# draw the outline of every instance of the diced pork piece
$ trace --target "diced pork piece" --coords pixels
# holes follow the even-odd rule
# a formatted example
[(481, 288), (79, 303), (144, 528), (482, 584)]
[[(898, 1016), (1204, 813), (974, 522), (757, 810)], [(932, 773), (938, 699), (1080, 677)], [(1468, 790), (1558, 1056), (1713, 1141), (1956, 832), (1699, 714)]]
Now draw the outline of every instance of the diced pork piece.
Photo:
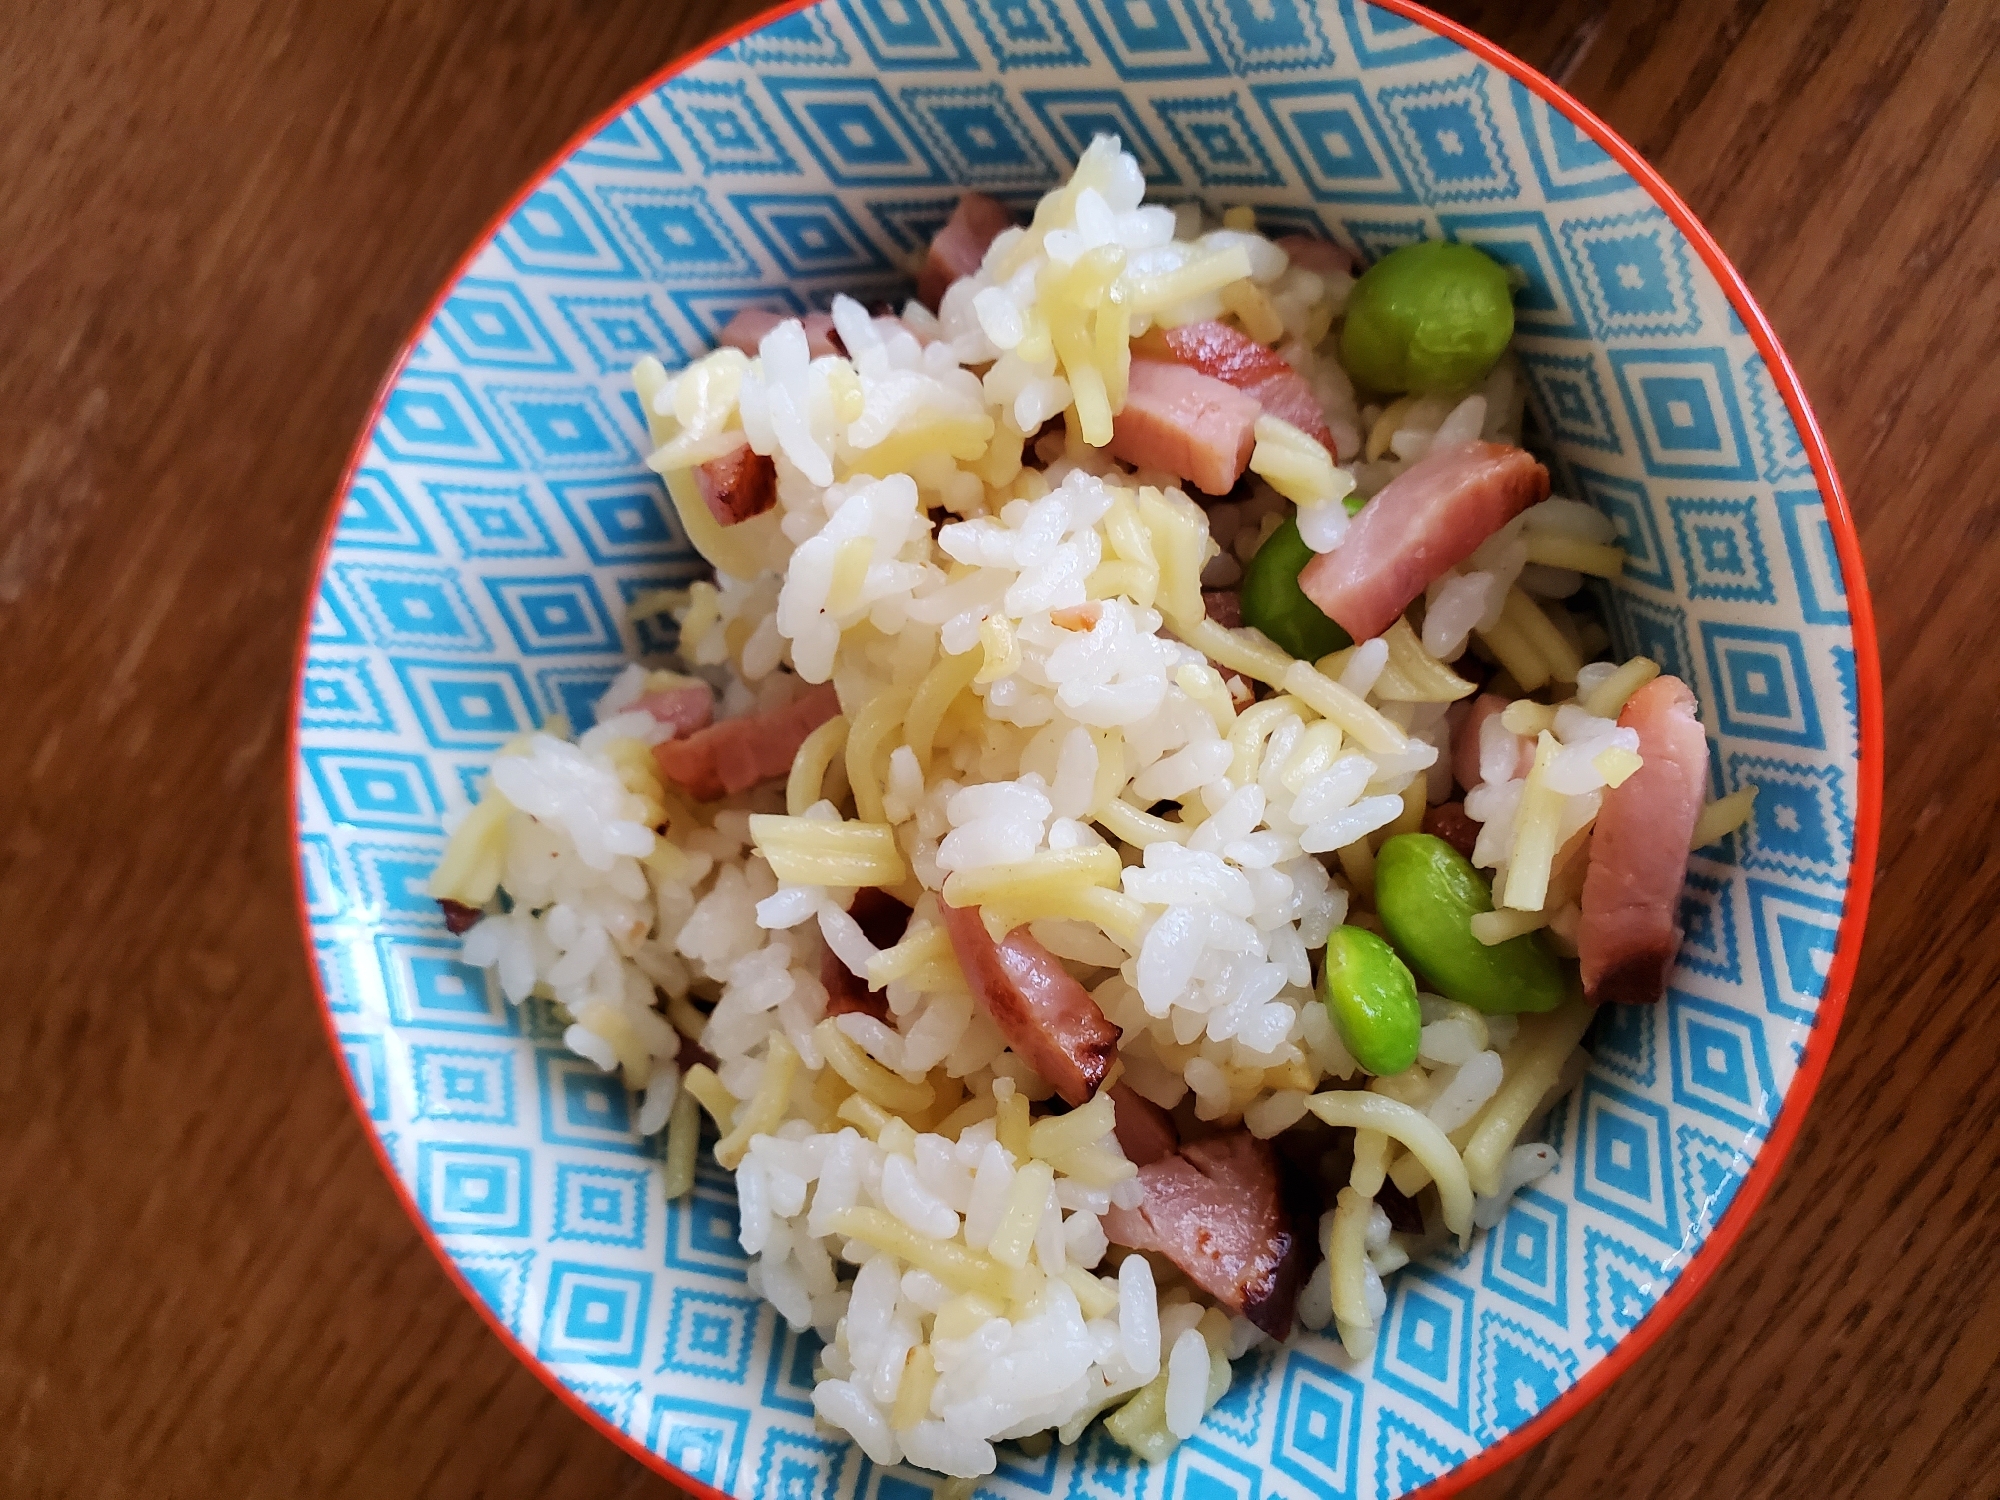
[(1441, 838), (1465, 858), (1471, 859), (1482, 825), (1467, 814), (1462, 801), (1451, 801), (1426, 809), (1421, 822), (1422, 832)]
[[(885, 993), (871, 990), (865, 979), (855, 975), (831, 949), (823, 954), (820, 977), (828, 996), (826, 1015), (833, 1016), (851, 1012), (865, 1013), (888, 1024), (890, 1017)], [(903, 937), (912, 909), (886, 891), (873, 887), (858, 889), (848, 910), (868, 939), (877, 949), (891, 947)]]
[[(762, 339), (781, 323), (798, 316), (765, 309), (746, 309), (735, 314), (718, 336), (718, 345), (734, 347), (753, 357), (757, 357)], [(799, 318), (807, 338), (809, 357), (816, 359), (826, 355), (843, 353), (830, 314), (811, 313)]]
[(1292, 264), (1319, 275), (1345, 274), (1358, 275), (1358, 265), (1353, 255), (1344, 247), (1334, 242), (1302, 234), (1289, 234), (1277, 238), (1274, 243), (1286, 252)]
[(714, 695), (709, 683), (698, 678), (661, 673), (655, 679), (673, 678), (671, 682), (661, 681), (631, 705), (631, 711), (644, 712), (660, 723), (671, 726), (678, 737), (685, 737), (709, 725), (713, 716)]
[(714, 800), (788, 773), (799, 746), (813, 730), (840, 711), (837, 695), (831, 683), (812, 688), (786, 705), (717, 723), (654, 747), (655, 760), (663, 777), (683, 787), (700, 800)]
[(1707, 747), (1692, 691), (1678, 677), (1660, 676), (1641, 688), (1620, 712), (1619, 725), (1637, 731), (1642, 766), (1617, 787), (1607, 789), (1592, 834), (1581, 903), (1578, 950), (1585, 995), (1594, 1003), (1651, 1003), (1663, 997), (1682, 934), (1677, 918), (1692, 834), (1702, 806), (1708, 761)]
[(1546, 469), (1523, 449), (1474, 440), (1430, 452), (1383, 488), (1351, 522), (1339, 546), (1308, 561), (1298, 578), (1302, 591), (1358, 642), (1381, 635), (1425, 588), (1527, 507), (1548, 497), (1549, 481)]
[(447, 898), (440, 898), (438, 902), (447, 930), (455, 935), (464, 933), (479, 922), (484, 915), (484, 911)]
[(1178, 1132), (1168, 1112), (1123, 1084), (1117, 1084), (1110, 1090), (1115, 1112), (1115, 1133), (1125, 1156), (1141, 1169), (1174, 1154), (1179, 1148)]
[(1246, 469), (1254, 444), (1254, 425), (1262, 410), (1256, 399), (1215, 378), (1174, 361), (1135, 358), (1131, 361), (1126, 402), (1113, 419), (1112, 456), (1136, 467), (1167, 470), (1212, 496), (1226, 495)]
[(733, 526), (770, 510), (776, 503), (776, 474), (773, 458), (754, 452), (746, 442), (728, 453), (700, 464), (696, 470), (696, 479), (705, 504), (720, 526)]
[(975, 907), (940, 906), (958, 964), (976, 997), (1014, 1050), (1072, 1107), (1088, 1102), (1115, 1058), (1120, 1028), (1108, 1020), (1082, 985), (1022, 926), (996, 945)]
[(934, 312), (939, 306), (945, 291), (953, 281), (978, 271), (990, 243), (1014, 222), (1006, 206), (986, 195), (977, 192), (964, 194), (951, 216), (931, 242), (924, 265), (917, 278), (917, 298)]
[(1162, 1253), (1202, 1289), (1276, 1339), (1290, 1334), (1299, 1291), (1307, 1270), (1308, 1251), (1283, 1200), (1276, 1154), (1268, 1143), (1239, 1128), (1197, 1141), (1138, 1170), (1145, 1197), (1138, 1209), (1113, 1209), (1103, 1220), (1111, 1242)]
[(1262, 410), (1302, 430), (1338, 458), (1335, 442), (1321, 405), (1307, 381), (1278, 354), (1231, 325), (1215, 321), (1203, 321), (1165, 330), (1162, 339), (1176, 360), (1256, 398)]
[(1242, 625), (1241, 598), (1237, 590), (1212, 590), (1204, 589), (1203, 594), (1206, 617), (1230, 628), (1237, 628)]
[[(1452, 734), (1452, 765), (1454, 778), (1462, 790), (1469, 791), (1481, 783), (1481, 734), (1485, 722), (1502, 714), (1510, 701), (1500, 694), (1482, 693), (1472, 701)], [(1529, 744), (1522, 749), (1509, 778), (1524, 777), (1532, 765), (1533, 747)]]

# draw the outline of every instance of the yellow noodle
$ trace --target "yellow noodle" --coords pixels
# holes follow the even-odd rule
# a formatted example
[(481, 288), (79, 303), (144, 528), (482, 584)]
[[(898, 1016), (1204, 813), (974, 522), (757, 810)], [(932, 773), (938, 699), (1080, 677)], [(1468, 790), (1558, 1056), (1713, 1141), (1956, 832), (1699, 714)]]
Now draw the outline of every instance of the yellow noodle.
[(1203, 616), (1191, 622), (1173, 621), (1176, 634), (1219, 666), (1276, 687), (1286, 687), (1288, 673), (1293, 666), (1302, 665), (1255, 630), (1232, 630)]
[(771, 814), (752, 814), (749, 819), (751, 837), (757, 849), (781, 881), (832, 886), (892, 886), (904, 879), (907, 871), (892, 828), (887, 823), (854, 821), (830, 822)]
[(891, 1410), (890, 1421), (893, 1428), (907, 1430), (930, 1416), (930, 1404), (937, 1380), (937, 1368), (929, 1343), (919, 1343), (908, 1353)]
[(864, 823), (881, 823), (883, 819), (881, 782), (878, 767), (884, 744), (902, 723), (914, 693), (910, 689), (892, 689), (879, 693), (853, 716), (846, 746), (846, 769), (855, 800), (857, 818)]
[(1182, 663), (1175, 673), (1175, 681), (1190, 698), (1207, 710), (1216, 725), (1218, 733), (1226, 738), (1234, 724), (1236, 711), (1228, 690), (1220, 674), (1207, 663)]
[(1093, 819), (1119, 840), (1136, 848), (1142, 849), (1162, 840), (1184, 845), (1191, 836), (1192, 829), (1140, 810), (1118, 798), (1114, 798), (1094, 810)]
[(493, 897), (503, 875), (506, 851), (506, 828), (513, 807), (488, 779), (483, 783), (480, 801), (470, 809), (451, 834), (444, 853), (425, 888), (432, 899), (451, 900), (474, 909), (484, 907)]
[[(1159, 574), (1158, 592), (1154, 605), (1184, 640), (1196, 645), (1188, 633), (1207, 622), (1200, 577), (1210, 543), (1205, 514), (1191, 501), (1177, 491), (1163, 492), (1149, 485), (1138, 492), (1137, 506), (1150, 534)], [(1207, 652), (1211, 658), (1226, 666), (1235, 665)]]
[(1059, 318), (1051, 333), (1056, 352), (1071, 389), (1073, 406), (1084, 441), (1092, 447), (1103, 447), (1111, 441), (1112, 410), (1104, 377), (1093, 361), (1094, 350), (1080, 314)]
[(1019, 1166), (1015, 1173), (1004, 1209), (987, 1247), (987, 1253), (1000, 1264), (1012, 1268), (1024, 1267), (1033, 1245), (1035, 1233), (1047, 1209), (1054, 1178), (1053, 1170), (1046, 1162), (1029, 1160)]
[(1547, 926), (1550, 915), (1544, 910), (1522, 911), (1504, 907), (1491, 911), (1473, 915), (1469, 921), (1473, 936), (1484, 945), (1492, 946)]
[(1551, 732), (1539, 736), (1533, 764), (1524, 784), (1514, 822), (1514, 833), (1503, 894), (1497, 904), (1519, 911), (1542, 911), (1555, 856), (1564, 795), (1548, 785), (1548, 766), (1561, 747)]
[(1523, 691), (1534, 691), (1550, 681), (1550, 669), (1515, 623), (1504, 614), (1491, 628), (1482, 627), (1476, 632), (1497, 661)]
[(1131, 312), (1125, 302), (1112, 298), (1099, 307), (1094, 318), (1094, 358), (1106, 387), (1107, 396), (1113, 408), (1122, 408), (1127, 396), (1129, 385)]
[(699, 1103), (693, 1094), (683, 1087), (669, 1113), (661, 1181), (664, 1199), (670, 1202), (686, 1196), (693, 1189), (699, 1142)]
[(1515, 735), (1536, 736), (1554, 727), (1556, 708), (1524, 699), (1510, 702), (1500, 716), (1503, 727)]
[(1031, 1140), (1028, 1101), (1017, 1089), (996, 1101), (996, 1141), (1019, 1162), (1027, 1159)]
[(1658, 663), (1639, 655), (1627, 661), (1603, 682), (1582, 698), (1581, 705), (1588, 713), (1606, 718), (1616, 718), (1632, 695), (1661, 672)]
[(1146, 910), (1140, 903), (1122, 893), (1098, 887), (1077, 887), (1058, 891), (1038, 892), (1020, 897), (1010, 897), (1007, 905), (983, 908), (1004, 922), (1006, 932), (1023, 923), (1044, 918), (1064, 918), (1095, 923), (1109, 935), (1130, 948), (1136, 943)]
[[(851, 1093), (840, 1102), (835, 1112), (837, 1119), (852, 1125), (871, 1140), (879, 1140), (883, 1131), (895, 1117), (864, 1095), (857, 1093)], [(838, 1073), (830, 1075), (839, 1078)]]
[(1140, 607), (1150, 607), (1150, 601), (1157, 587), (1157, 571), (1143, 568), (1134, 563), (1112, 560), (1100, 563), (1086, 581), (1087, 598), (1096, 601), (1117, 597), (1129, 598)]
[[(1591, 765), (1611, 788), (1617, 787), (1643, 766), (1643, 760), (1636, 752), (1613, 746), (1600, 752), (1592, 758)], [(1692, 847), (1702, 847), (1698, 844)]]
[(666, 1017), (679, 1033), (689, 1040), (699, 1041), (708, 1020), (691, 1002), (685, 994), (669, 996), (666, 1011)]
[(719, 1130), (727, 1132), (737, 1110), (737, 1102), (712, 1070), (705, 1065), (696, 1063), (683, 1074), (682, 1088), (699, 1102), (715, 1122)]
[(915, 922), (895, 946), (880, 951), (867, 963), (870, 988), (880, 988), (895, 980), (907, 978), (923, 966), (955, 962), (948, 934), (942, 926), (927, 922)]
[(1351, 1186), (1340, 1189), (1327, 1239), (1326, 1254), (1331, 1275), (1332, 1303), (1337, 1319), (1357, 1329), (1373, 1327), (1375, 1321), (1366, 1300), (1366, 1234), (1373, 1201)]
[(1230, 778), (1241, 787), (1260, 778), (1262, 770), (1261, 761), (1265, 742), (1286, 716), (1304, 720), (1309, 712), (1299, 700), (1287, 694), (1253, 704), (1238, 716), (1228, 738), (1234, 752)]
[(1621, 575), (1626, 559), (1623, 549), (1614, 545), (1591, 543), (1578, 538), (1541, 532), (1528, 532), (1524, 538), (1528, 562), (1615, 580)]
[(1012, 1301), (1018, 1292), (1030, 1295), (1041, 1277), (1003, 1267), (987, 1256), (957, 1243), (922, 1236), (884, 1210), (860, 1207), (845, 1209), (832, 1216), (833, 1233), (866, 1243), (936, 1277), (954, 1288), (987, 1296), (1004, 1305)]
[(993, 612), (984, 617), (977, 628), (981, 651), (981, 661), (972, 681), (982, 685), (992, 683), (1017, 671), (1021, 664), (1021, 653), (1011, 623), (1004, 614)]
[(944, 418), (894, 432), (873, 447), (855, 453), (846, 461), (851, 472), (879, 477), (906, 472), (927, 455), (942, 452), (961, 462), (974, 463), (985, 456), (996, 429), (990, 416)]
[(1747, 821), (1751, 814), (1758, 789), (1755, 785), (1746, 785), (1737, 791), (1706, 805), (1697, 819), (1690, 842), (1691, 850), (1703, 848), (1728, 834)]
[(1382, 838), (1420, 831), (1427, 806), (1427, 777), (1420, 771), (1409, 782), (1402, 793), (1403, 809), (1382, 832)]
[(1036, 1158), (1053, 1162), (1073, 1151), (1101, 1140), (1115, 1128), (1115, 1108), (1108, 1092), (1101, 1090), (1086, 1104), (1061, 1115), (1052, 1115), (1035, 1122), (1030, 1126), (1027, 1146), (1028, 1154)]
[(1239, 244), (1232, 244), (1223, 249), (1195, 257), (1171, 271), (1145, 276), (1128, 276), (1125, 282), (1127, 300), (1135, 313), (1148, 314), (1219, 291), (1230, 283), (1250, 276), (1251, 268), (1247, 251)]
[(1338, 755), (1343, 742), (1340, 727), (1329, 720), (1320, 720), (1308, 726), (1300, 736), (1295, 748), (1279, 772), (1280, 783), (1295, 794), (1303, 790), (1307, 782), (1330, 767)]
[(1097, 1276), (1072, 1263), (1065, 1266), (1061, 1278), (1076, 1295), (1082, 1314), (1086, 1320), (1105, 1317), (1117, 1309), (1119, 1302), (1118, 1294), (1103, 1285)]
[(801, 744), (796, 754), (787, 780), (786, 795), (787, 813), (796, 818), (822, 798), (827, 769), (844, 748), (848, 731), (848, 722), (844, 715), (836, 715), (815, 728)]
[(602, 1000), (590, 1000), (582, 1003), (574, 1012), (577, 1023), (607, 1041), (617, 1056), (626, 1086), (631, 1089), (645, 1088), (651, 1071), (650, 1055), (623, 1014), (621, 1007)]
[(1574, 683), (1583, 663), (1575, 648), (1549, 618), (1540, 605), (1523, 591), (1517, 587), (1510, 589), (1503, 611), (1503, 620), (1514, 626), (1540, 659), (1548, 665), (1551, 676), (1558, 682)]
[(1378, 755), (1402, 753), (1408, 749), (1408, 739), (1396, 725), (1342, 684), (1325, 677), (1306, 662), (1293, 662), (1284, 677), (1281, 685), (1338, 725), (1365, 748)]
[(827, 612), (835, 615), (846, 614), (859, 603), (866, 580), (867, 570), (873, 558), (874, 544), (872, 537), (856, 536), (844, 540), (836, 547), (824, 605)]
[(990, 1093), (982, 1093), (974, 1096), (958, 1106), (933, 1128), (932, 1133), (940, 1134), (956, 1140), (965, 1128), (994, 1116), (996, 1103)]
[(1375, 860), (1372, 847), (1364, 838), (1337, 851), (1337, 859), (1347, 883), (1357, 896), (1373, 897)]
[(716, 1144), (715, 1155), (717, 1163), (732, 1171), (739, 1166), (751, 1140), (755, 1135), (773, 1132), (784, 1118), (799, 1061), (798, 1055), (782, 1032), (774, 1031), (769, 1040), (765, 1065), (755, 1092), (738, 1111), (729, 1132)]
[(928, 1082), (913, 1082), (892, 1071), (870, 1055), (841, 1029), (834, 1018), (826, 1018), (814, 1028), (814, 1037), (828, 1066), (841, 1075), (857, 1092), (890, 1113), (914, 1113), (928, 1108), (935, 1097)]
[(1384, 408), (1367, 435), (1364, 450), (1364, 458), (1370, 462), (1380, 461), (1390, 450), (1390, 445), (1402, 419), (1418, 399), (1415, 395), (1405, 395)]
[(1364, 1129), (1356, 1131), (1353, 1146), (1353, 1163), (1349, 1182), (1355, 1191), (1371, 1200), (1378, 1194), (1385, 1179), (1385, 1168), (1390, 1146), (1389, 1136), (1379, 1130)]
[(1463, 1156), (1464, 1169), (1473, 1190), (1490, 1197), (1499, 1191), (1502, 1167), (1520, 1132), (1560, 1074), (1593, 1017), (1593, 1008), (1578, 997), (1550, 1013), (1521, 1016), (1519, 1033), (1505, 1055), (1505, 1077), (1500, 1088), (1478, 1116)]
[(1378, 684), (1375, 696), (1382, 700), (1430, 703), (1454, 702), (1473, 693), (1476, 687), (1426, 651), (1406, 618), (1399, 618), (1384, 635), (1388, 649), (1388, 666), (1396, 673), (1398, 693), (1387, 692)]
[(1311, 1096), (1306, 1106), (1329, 1126), (1379, 1130), (1401, 1143), (1428, 1168), (1439, 1186), (1441, 1210), (1447, 1227), (1464, 1239), (1471, 1231), (1472, 1194), (1462, 1162), (1443, 1131), (1423, 1114), (1405, 1103), (1366, 1091), (1330, 1091)]
[(992, 904), (1013, 905), (1025, 900), (1054, 898), (1080, 886), (1118, 887), (1122, 866), (1115, 851), (1102, 844), (1075, 849), (1042, 851), (1023, 861), (996, 864), (947, 874), (941, 891), (946, 901), (955, 906)]
[(934, 662), (913, 695), (904, 722), (904, 741), (912, 750), (924, 775), (928, 778), (932, 766), (937, 733), (946, 711), (961, 692), (971, 684), (982, 663), (981, 652), (967, 651), (954, 656), (941, 655)]
[(1248, 467), (1280, 494), (1301, 507), (1337, 502), (1353, 490), (1353, 476), (1337, 468), (1324, 446), (1281, 418), (1266, 413), (1255, 420), (1255, 443)]
[(1114, 729), (1096, 728), (1089, 731), (1097, 754), (1097, 770), (1091, 793), (1092, 807), (1101, 807), (1119, 795), (1127, 779), (1125, 746), (1122, 735)]
[(1236, 315), (1246, 333), (1260, 344), (1274, 344), (1283, 338), (1286, 330), (1282, 319), (1264, 292), (1251, 281), (1243, 280), (1231, 284), (1223, 289), (1221, 299), (1225, 310)]

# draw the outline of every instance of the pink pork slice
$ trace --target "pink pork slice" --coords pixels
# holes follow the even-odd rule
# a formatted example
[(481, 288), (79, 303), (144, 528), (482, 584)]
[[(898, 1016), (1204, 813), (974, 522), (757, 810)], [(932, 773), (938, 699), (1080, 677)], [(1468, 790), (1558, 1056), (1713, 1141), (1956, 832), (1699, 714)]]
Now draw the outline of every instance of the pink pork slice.
[(1248, 394), (1258, 401), (1262, 410), (1302, 430), (1338, 458), (1337, 447), (1319, 401), (1307, 381), (1278, 354), (1231, 325), (1215, 321), (1201, 321), (1166, 330), (1161, 337), (1176, 360)]
[(650, 691), (632, 704), (632, 710), (646, 713), (660, 723), (672, 726), (677, 736), (684, 738), (709, 725), (713, 715), (713, 691), (708, 683), (698, 678), (684, 678), (670, 686)]
[(662, 776), (691, 792), (698, 800), (711, 801), (788, 773), (798, 748), (812, 731), (839, 712), (838, 697), (831, 683), (815, 687), (781, 707), (715, 723), (684, 738), (675, 738), (654, 747), (654, 756)]
[(1277, 238), (1273, 243), (1285, 251), (1293, 264), (1319, 275), (1343, 274), (1354, 275), (1357, 270), (1357, 263), (1353, 255), (1344, 247), (1333, 242), (1301, 234), (1289, 234)]
[(932, 241), (917, 280), (917, 299), (935, 312), (952, 281), (977, 272), (992, 241), (1015, 222), (1006, 206), (985, 194), (967, 192)]
[(1282, 1202), (1276, 1154), (1269, 1144), (1239, 1129), (1200, 1140), (1140, 1168), (1138, 1178), (1146, 1196), (1138, 1209), (1113, 1208), (1105, 1218), (1106, 1235), (1114, 1243), (1163, 1254), (1199, 1286), (1274, 1338), (1282, 1339), (1290, 1333), (1308, 1257)]
[[(757, 357), (762, 340), (778, 325), (797, 316), (764, 309), (744, 309), (734, 315), (718, 336), (718, 345), (736, 348), (753, 357)], [(842, 353), (830, 314), (812, 313), (799, 318), (807, 337), (809, 356), (813, 358)]]
[(996, 945), (976, 908), (940, 905), (958, 964), (973, 992), (1010, 1045), (1072, 1107), (1086, 1103), (1102, 1081), (1116, 1055), (1121, 1029), (1108, 1020), (1088, 993), (1023, 926)]
[(1707, 747), (1692, 691), (1678, 678), (1662, 675), (1643, 687), (1626, 704), (1618, 723), (1637, 732), (1642, 766), (1618, 787), (1607, 790), (1594, 826), (1581, 902), (1578, 950), (1585, 995), (1594, 1003), (1652, 1003), (1663, 997), (1682, 934), (1677, 917), (1693, 831), (1701, 810), (1708, 763)]
[(1179, 1146), (1178, 1132), (1169, 1113), (1123, 1083), (1112, 1086), (1110, 1092), (1115, 1112), (1114, 1131), (1125, 1156), (1137, 1166), (1143, 1168), (1175, 1154)]
[[(1454, 777), (1463, 791), (1470, 791), (1481, 783), (1480, 739), (1482, 727), (1486, 721), (1503, 713), (1510, 701), (1499, 694), (1483, 693), (1474, 699), (1452, 734), (1452, 764)], [(1524, 777), (1532, 765), (1533, 753), (1532, 743), (1526, 743), (1522, 749), (1513, 772), (1513, 777)]]
[(1254, 445), (1254, 425), (1262, 409), (1257, 399), (1214, 377), (1175, 361), (1135, 358), (1131, 360), (1126, 402), (1114, 417), (1110, 453), (1134, 467), (1163, 469), (1187, 480), (1211, 496), (1225, 496), (1245, 470)]
[(695, 471), (697, 484), (705, 504), (719, 525), (727, 527), (746, 521), (771, 509), (776, 503), (776, 476), (773, 458), (754, 452), (746, 442), (725, 454), (700, 464)]
[(1547, 498), (1550, 483), (1546, 469), (1523, 449), (1471, 440), (1427, 454), (1378, 493), (1353, 520), (1339, 546), (1308, 561), (1298, 579), (1303, 592), (1358, 642), (1380, 636), (1430, 583), (1471, 554), (1487, 538), (1529, 506)]

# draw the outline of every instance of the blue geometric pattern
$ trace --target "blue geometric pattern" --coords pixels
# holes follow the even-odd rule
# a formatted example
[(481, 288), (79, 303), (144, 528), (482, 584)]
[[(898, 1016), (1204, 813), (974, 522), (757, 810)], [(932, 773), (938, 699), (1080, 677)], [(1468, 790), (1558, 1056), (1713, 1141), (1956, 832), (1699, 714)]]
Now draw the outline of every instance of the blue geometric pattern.
[(1689, 242), (1596, 138), (1519, 82), (1402, 15), (1352, 0), (830, 0), (774, 21), (652, 88), (537, 182), (443, 296), (361, 448), (313, 601), (297, 716), (299, 861), (319, 982), (363, 1110), (427, 1223), (492, 1316), (607, 1421), (700, 1482), (750, 1500), (925, 1500), (935, 1480), (873, 1465), (816, 1429), (810, 1399), (817, 1338), (791, 1334), (748, 1286), (732, 1181), (704, 1154), (693, 1195), (668, 1205), (623, 1083), (561, 1047), (566, 1018), (542, 1000), (511, 1008), (445, 929), (423, 886), (449, 821), (473, 800), (499, 744), (559, 712), (580, 730), (621, 662), (673, 645), (671, 621), (626, 618), (634, 597), (701, 574), (654, 474), (627, 372), (645, 354), (674, 366), (703, 351), (737, 310), (822, 308), (835, 290), (888, 297), (968, 185), (1025, 208), (1101, 130), (1119, 133), (1162, 198), (1251, 205), (1268, 231), (1327, 234), (1371, 257), (1425, 238), (1474, 243), (1516, 272), (1516, 349), (1559, 487), (1607, 515), (1629, 560), (1623, 578), (1598, 590), (1617, 651), (1645, 653), (1696, 687), (1712, 748), (1711, 794), (1758, 785), (1751, 824), (1697, 854), (1681, 902), (1682, 956), (1665, 1004), (1598, 1018), (1588, 1081), (1542, 1128), (1561, 1166), (1515, 1199), (1495, 1229), (1394, 1279), (1374, 1358), (1361, 1367), (1313, 1336), (1246, 1357), (1196, 1438), (1150, 1469), (1092, 1428), (1074, 1451), (1002, 1449), (983, 1500), (1212, 1500), (1269, 1495), (1385, 1500), (1419, 1486), (1543, 1410), (1647, 1315), (1735, 1198), (1790, 1087), (1833, 963), (1856, 836), (1860, 676), (1844, 574), (1801, 431), (1736, 309)]
[(1689, 598), (1776, 603), (1776, 588), (1762, 548), (1756, 500), (1747, 496), (1740, 499), (1669, 498), (1668, 507), (1687, 580)]

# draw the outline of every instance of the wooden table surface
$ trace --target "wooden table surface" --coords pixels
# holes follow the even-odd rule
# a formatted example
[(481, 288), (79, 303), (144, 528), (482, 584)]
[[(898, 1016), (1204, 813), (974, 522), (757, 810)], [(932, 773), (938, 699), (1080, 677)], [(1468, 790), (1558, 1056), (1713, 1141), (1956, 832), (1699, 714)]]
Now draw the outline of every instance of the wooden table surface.
[[(0, 1487), (7, 1496), (666, 1497), (673, 1490), (576, 1419), (499, 1345), (442, 1276), (380, 1176), (327, 1049), (295, 922), (284, 757), (291, 651), (316, 539), (348, 448), (399, 340), (493, 210), (589, 115), (749, 9), (699, 0), (213, 0), (14, 0), (0, 32), (0, 696), (21, 711), (0, 745), (0, 1090), (9, 1120), (0, 1170)], [(1860, 523), (1880, 626), (1890, 736), (1887, 806), (1871, 933), (1831, 1071), (1775, 1192), (1707, 1291), (1639, 1364), (1546, 1445), (1476, 1488), (1478, 1497), (2000, 1496), (2000, 1086), (1994, 1071), (2000, 664), (1991, 646), (2000, 575), (2000, 5), (1979, 0), (1553, 0), (1517, 7), (1466, 0), (1449, 10), (1568, 84), (1666, 174), (1717, 236), (1760, 297), (1813, 396)]]

